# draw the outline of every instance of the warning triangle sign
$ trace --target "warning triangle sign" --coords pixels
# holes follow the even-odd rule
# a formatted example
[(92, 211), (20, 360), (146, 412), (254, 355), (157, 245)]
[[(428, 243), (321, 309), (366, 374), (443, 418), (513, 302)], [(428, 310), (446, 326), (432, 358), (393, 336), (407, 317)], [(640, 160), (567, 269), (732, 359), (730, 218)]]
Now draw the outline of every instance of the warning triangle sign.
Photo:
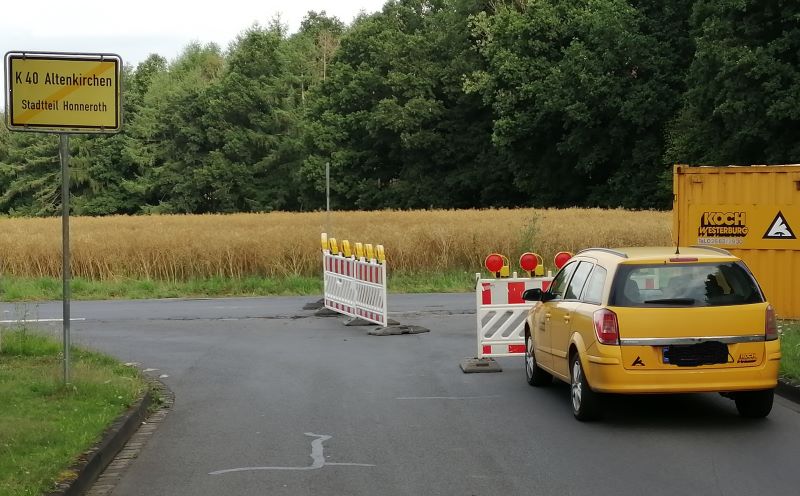
[(796, 239), (795, 235), (782, 213), (779, 211), (777, 215), (764, 235), (762, 239)]

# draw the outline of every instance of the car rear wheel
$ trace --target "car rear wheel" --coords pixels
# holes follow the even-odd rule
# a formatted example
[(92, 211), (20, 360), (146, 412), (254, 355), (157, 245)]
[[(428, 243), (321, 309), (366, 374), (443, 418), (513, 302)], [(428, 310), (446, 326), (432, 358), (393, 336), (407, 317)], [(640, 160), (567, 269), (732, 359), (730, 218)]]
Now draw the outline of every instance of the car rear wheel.
[(601, 413), (600, 404), (600, 396), (592, 390), (583, 371), (579, 355), (576, 353), (572, 356), (571, 363), (571, 377), (570, 386), (573, 411), (575, 418), (581, 421), (587, 421), (599, 418)]
[(736, 393), (734, 397), (735, 403), (740, 416), (748, 418), (764, 418), (771, 412), (774, 396), (774, 390), (770, 389), (768, 390), (752, 391)]
[(534, 344), (533, 340), (527, 332), (525, 338), (525, 364), (526, 378), (529, 385), (537, 387), (548, 386), (552, 381), (552, 375), (540, 368), (536, 361), (534, 350)]

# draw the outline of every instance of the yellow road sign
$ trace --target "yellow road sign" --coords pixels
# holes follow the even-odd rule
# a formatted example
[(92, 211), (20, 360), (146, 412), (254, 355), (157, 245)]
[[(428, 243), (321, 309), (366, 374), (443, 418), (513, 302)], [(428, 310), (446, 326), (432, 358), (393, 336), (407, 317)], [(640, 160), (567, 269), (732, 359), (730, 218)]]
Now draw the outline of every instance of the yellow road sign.
[(12, 130), (93, 133), (113, 133), (119, 131), (121, 126), (121, 79), (120, 74), (122, 63), (120, 56), (105, 54), (74, 54), (31, 52), (8, 52), (5, 56), (6, 96), (6, 126)]

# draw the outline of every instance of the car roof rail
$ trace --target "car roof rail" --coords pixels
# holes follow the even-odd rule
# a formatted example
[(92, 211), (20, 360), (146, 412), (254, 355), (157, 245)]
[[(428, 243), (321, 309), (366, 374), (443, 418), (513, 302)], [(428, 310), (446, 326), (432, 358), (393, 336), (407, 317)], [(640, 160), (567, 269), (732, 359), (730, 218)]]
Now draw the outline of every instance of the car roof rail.
[(711, 246), (697, 245), (693, 245), (689, 248), (703, 249), (726, 255), (732, 256), (731, 252), (725, 249), (717, 247)]
[(578, 252), (577, 255), (579, 255), (585, 252), (592, 251), (599, 251), (607, 253), (618, 256), (622, 258), (628, 258), (628, 255), (622, 252), (616, 250), (605, 248), (588, 248)]

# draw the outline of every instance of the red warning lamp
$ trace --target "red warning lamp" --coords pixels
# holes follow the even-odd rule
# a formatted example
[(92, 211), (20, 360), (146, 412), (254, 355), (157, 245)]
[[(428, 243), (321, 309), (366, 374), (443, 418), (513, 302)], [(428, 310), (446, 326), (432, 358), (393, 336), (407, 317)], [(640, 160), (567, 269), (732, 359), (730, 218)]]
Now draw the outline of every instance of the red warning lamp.
[(556, 266), (559, 270), (572, 258), (573, 254), (565, 251), (561, 251), (556, 254), (554, 258), (554, 262)]
[(504, 263), (502, 255), (496, 253), (492, 253), (486, 257), (484, 264), (486, 268), (490, 273), (497, 274), (503, 269)]
[(537, 268), (538, 264), (538, 257), (535, 253), (527, 252), (522, 254), (519, 260), (519, 264), (522, 269), (527, 272), (529, 276)]

